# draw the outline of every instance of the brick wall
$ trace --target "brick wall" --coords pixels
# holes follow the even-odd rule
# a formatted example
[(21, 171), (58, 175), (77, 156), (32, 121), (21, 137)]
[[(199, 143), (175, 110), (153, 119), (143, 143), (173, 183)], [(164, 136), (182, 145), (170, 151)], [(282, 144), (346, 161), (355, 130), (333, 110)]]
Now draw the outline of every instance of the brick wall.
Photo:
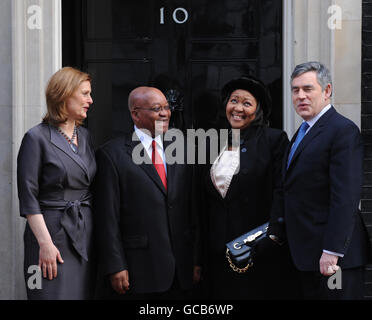
[[(362, 82), (362, 87), (361, 128), (365, 146), (364, 165), (364, 178), (362, 200), (362, 214), (367, 227), (371, 239), (372, 237), (372, 0), (363, 0), (362, 3)], [(365, 294), (368, 299), (372, 299), (372, 265), (368, 265), (366, 272), (366, 281), (365, 286), (366, 290)]]

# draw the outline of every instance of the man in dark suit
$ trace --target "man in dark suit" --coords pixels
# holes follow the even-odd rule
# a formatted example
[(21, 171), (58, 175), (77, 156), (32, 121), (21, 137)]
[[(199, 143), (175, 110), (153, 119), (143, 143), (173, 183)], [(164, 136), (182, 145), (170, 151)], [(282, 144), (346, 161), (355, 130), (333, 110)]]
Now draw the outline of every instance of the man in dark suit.
[[(364, 269), (370, 249), (369, 242), (359, 209), (362, 181), (363, 146), (359, 129), (355, 124), (338, 113), (330, 103), (332, 92), (332, 83), (330, 73), (325, 66), (317, 62), (308, 62), (295, 67), (291, 77), (291, 84), (293, 104), (296, 112), (304, 121), (289, 145), (283, 165), (284, 189), (284, 218), (289, 245), (294, 264), (300, 272), (304, 297), (310, 299), (358, 299), (363, 297)], [(333, 275), (340, 271), (342, 281), (332, 290), (337, 280), (336, 274), (329, 282), (329, 277)]]
[(100, 271), (106, 286), (105, 298), (151, 299), (166, 298), (182, 298), (185, 291), (191, 288), (193, 279), (195, 222), (192, 206), (193, 167), (186, 164), (167, 164), (165, 150), (168, 142), (162, 140), (162, 134), (166, 132), (171, 114), (167, 100), (160, 90), (150, 87), (138, 87), (130, 93), (128, 101), (129, 110), (134, 123), (134, 131), (132, 135), (121, 137), (108, 142), (97, 151), (97, 167), (95, 202), (96, 230), (99, 252)]

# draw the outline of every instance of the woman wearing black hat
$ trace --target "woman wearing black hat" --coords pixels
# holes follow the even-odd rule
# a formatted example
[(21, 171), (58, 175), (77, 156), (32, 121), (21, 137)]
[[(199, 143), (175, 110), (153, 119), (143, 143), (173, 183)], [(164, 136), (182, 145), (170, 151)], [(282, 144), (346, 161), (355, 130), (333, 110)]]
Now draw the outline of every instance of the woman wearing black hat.
[[(210, 298), (221, 299), (270, 299), (291, 297), (293, 281), (288, 284), (286, 275), (293, 269), (285, 245), (281, 246), (269, 238), (257, 248), (257, 254), (253, 266), (244, 273), (238, 273), (231, 268), (225, 256), (226, 249), (225, 244), (239, 236), (269, 221), (271, 211), (279, 208), (274, 205), (280, 195), (281, 165), (285, 149), (289, 142), (285, 132), (267, 126), (271, 105), (271, 99), (268, 90), (262, 82), (252, 77), (242, 77), (226, 83), (222, 90), (222, 98), (226, 111), (226, 116), (231, 128), (233, 133), (240, 132), (240, 138), (237, 144), (232, 137), (212, 165), (206, 168), (203, 178), (203, 205), (204, 221), (203, 225), (206, 248), (204, 256), (206, 260), (205, 267), (205, 282), (207, 286), (207, 294)], [(281, 239), (282, 221), (272, 221), (270, 229), (276, 240)]]

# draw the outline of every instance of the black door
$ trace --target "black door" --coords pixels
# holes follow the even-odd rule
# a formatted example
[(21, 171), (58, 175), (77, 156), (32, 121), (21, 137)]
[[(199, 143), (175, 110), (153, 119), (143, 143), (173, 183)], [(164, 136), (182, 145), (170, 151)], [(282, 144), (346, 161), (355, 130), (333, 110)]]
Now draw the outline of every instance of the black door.
[(244, 74), (253, 74), (263, 80), (270, 88), (273, 99), (273, 110), (270, 124), (274, 127), (282, 128), (282, 2), (278, 0), (101, 0), (63, 0), (63, 64), (76, 66), (94, 75), (93, 94), (94, 104), (90, 111), (87, 123), (97, 146), (114, 136), (131, 131), (132, 125), (127, 105), (128, 94), (134, 87), (142, 85), (151, 85), (160, 88), (167, 96), (173, 108), (171, 124), (179, 128), (215, 128), (226, 127), (224, 111), (220, 104), (219, 89), (229, 80)]

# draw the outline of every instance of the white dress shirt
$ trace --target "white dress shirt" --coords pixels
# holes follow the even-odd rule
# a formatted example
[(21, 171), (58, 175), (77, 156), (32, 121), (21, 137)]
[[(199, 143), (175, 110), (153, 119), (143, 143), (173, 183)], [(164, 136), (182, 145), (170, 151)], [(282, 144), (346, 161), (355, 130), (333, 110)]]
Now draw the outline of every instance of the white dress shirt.
[(234, 174), (238, 171), (240, 162), (240, 146), (237, 150), (231, 151), (227, 150), (227, 146), (225, 146), (213, 164), (210, 171), (210, 176), (214, 186), (223, 198), (225, 198), (227, 192)]
[(307, 121), (309, 127), (305, 133), (305, 136), (307, 133), (321, 117), (332, 107), (331, 104), (329, 104), (323, 108), (315, 117), (310, 120)]
[(152, 141), (155, 140), (158, 153), (163, 161), (166, 173), (167, 173), (167, 168), (166, 164), (165, 153), (163, 145), (163, 142), (161, 138), (161, 135), (156, 136), (155, 139), (154, 139), (143, 131), (135, 126), (134, 125), (134, 129), (136, 134), (140, 140), (150, 159), (151, 161), (152, 159)]

